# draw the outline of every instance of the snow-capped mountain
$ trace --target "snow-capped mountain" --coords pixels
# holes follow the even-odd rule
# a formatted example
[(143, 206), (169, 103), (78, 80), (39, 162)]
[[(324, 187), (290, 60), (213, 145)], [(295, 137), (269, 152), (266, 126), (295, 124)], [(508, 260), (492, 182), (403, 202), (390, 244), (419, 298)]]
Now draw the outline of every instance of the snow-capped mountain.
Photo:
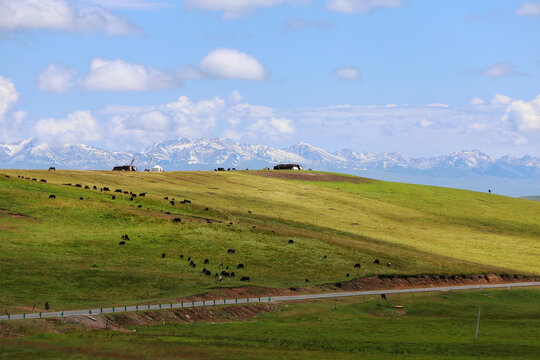
[(284, 149), (263, 145), (237, 143), (224, 138), (206, 139), (190, 139), (180, 138), (156, 143), (140, 153), (128, 153), (105, 150), (81, 144), (55, 145), (40, 142), (36, 139), (29, 139), (11, 144), (0, 144), (0, 168), (46, 168), (50, 166), (73, 169), (110, 169), (116, 165), (129, 163), (134, 156), (140, 170), (149, 167), (150, 162), (159, 164), (167, 170), (186, 170), (190, 169), (211, 170), (217, 167), (227, 167), (259, 169), (279, 163), (297, 163), (306, 168), (335, 171), (357, 174), (372, 170), (398, 174), (449, 177), (476, 175), (486, 175), (507, 178), (540, 178), (540, 159), (532, 156), (516, 157), (508, 154), (496, 160), (477, 150), (465, 151), (458, 151), (448, 155), (426, 158), (411, 158), (399, 153), (384, 153), (378, 154), (347, 149), (330, 152), (303, 142)]

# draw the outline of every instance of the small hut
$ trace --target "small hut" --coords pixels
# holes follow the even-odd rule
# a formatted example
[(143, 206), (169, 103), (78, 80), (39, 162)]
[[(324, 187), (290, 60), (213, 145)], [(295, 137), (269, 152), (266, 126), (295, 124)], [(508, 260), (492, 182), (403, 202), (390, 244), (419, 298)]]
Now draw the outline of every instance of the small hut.
[(160, 165), (156, 165), (152, 167), (151, 171), (154, 172), (163, 172), (164, 170)]

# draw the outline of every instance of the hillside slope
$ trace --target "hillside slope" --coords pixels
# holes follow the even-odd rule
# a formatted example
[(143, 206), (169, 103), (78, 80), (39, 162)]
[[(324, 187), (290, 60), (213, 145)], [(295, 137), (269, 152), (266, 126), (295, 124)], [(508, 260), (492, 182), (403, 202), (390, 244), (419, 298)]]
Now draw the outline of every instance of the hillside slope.
[[(442, 188), (393, 183), (327, 173), (262, 171), (230, 172), (115, 173), (111, 172), (3, 170), (0, 186), (0, 309), (49, 302), (53, 308), (75, 308), (85, 305), (109, 305), (168, 299), (203, 292), (212, 288), (241, 286), (241, 276), (250, 276), (250, 284), (268, 287), (294, 287), (341, 281), (378, 274), (456, 274), (490, 272), (539, 274), (540, 234), (540, 203), (488, 194)], [(235, 276), (219, 281), (215, 274), (222, 271), (235, 272)], [(114, 193), (116, 188), (135, 193), (148, 192), (145, 197)], [(118, 245), (125, 233), (130, 236), (125, 245)], [(181, 217), (182, 223), (172, 223), (173, 217)], [(211, 276), (203, 275), (203, 267), (211, 271)], [(192, 203), (180, 204), (182, 199), (189, 199)], [(189, 266), (188, 256), (197, 266)], [(235, 269), (241, 262), (245, 269)], [(98, 191), (107, 186), (111, 191)], [(233, 255), (227, 249), (236, 249)]]

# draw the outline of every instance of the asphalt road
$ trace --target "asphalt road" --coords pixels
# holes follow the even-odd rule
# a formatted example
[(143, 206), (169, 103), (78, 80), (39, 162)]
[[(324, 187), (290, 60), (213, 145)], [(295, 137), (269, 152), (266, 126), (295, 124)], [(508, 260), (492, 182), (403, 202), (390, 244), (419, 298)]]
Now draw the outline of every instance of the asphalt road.
[(540, 286), (540, 282), (525, 282), (521, 283), (493, 284), (437, 287), (384, 290), (360, 291), (303, 295), (264, 297), (259, 297), (236, 299), (211, 300), (195, 302), (187, 302), (171, 304), (145, 305), (128, 306), (108, 308), (99, 308), (80, 310), (65, 311), (22, 314), (6, 315), (0, 316), (0, 320), (16, 320), (27, 319), (54, 318), (81, 315), (92, 315), (140, 311), (183, 308), (252, 303), (273, 303), (287, 301), (318, 299), (361, 296), (387, 294), (412, 293), (434, 292), (464, 290), (504, 288)]

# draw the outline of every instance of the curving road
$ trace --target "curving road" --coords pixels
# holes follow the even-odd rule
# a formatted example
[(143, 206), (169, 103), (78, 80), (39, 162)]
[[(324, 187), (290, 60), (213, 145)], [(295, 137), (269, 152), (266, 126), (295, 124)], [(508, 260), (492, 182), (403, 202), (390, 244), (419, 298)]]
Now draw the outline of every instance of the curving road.
[(522, 283), (490, 284), (482, 285), (470, 285), (438, 287), (385, 290), (360, 291), (332, 293), (299, 295), (267, 297), (261, 297), (221, 300), (210, 300), (195, 302), (185, 302), (172, 304), (142, 305), (118, 307), (106, 308), (98, 308), (81, 310), (35, 313), (7, 315), (0, 316), (0, 320), (16, 320), (27, 319), (54, 318), (81, 315), (93, 315), (140, 311), (167, 309), (186, 308), (208, 306), (227, 305), (251, 303), (271, 303), (287, 301), (319, 299), (387, 294), (414, 293), (450, 291), (459, 290), (466, 290), (504, 288), (540, 286), (540, 282), (524, 282)]

